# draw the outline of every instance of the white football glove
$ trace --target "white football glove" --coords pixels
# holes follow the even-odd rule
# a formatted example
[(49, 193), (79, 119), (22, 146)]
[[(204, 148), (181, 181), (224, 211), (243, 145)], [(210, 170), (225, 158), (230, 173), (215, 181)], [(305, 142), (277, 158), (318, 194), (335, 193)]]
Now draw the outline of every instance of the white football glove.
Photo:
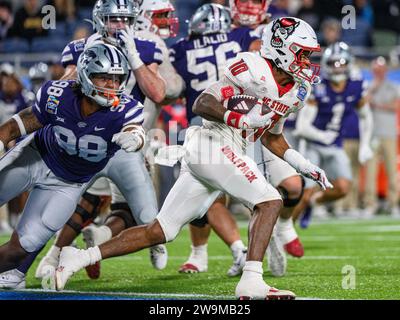
[(257, 104), (245, 115), (241, 118), (242, 128), (245, 129), (249, 129), (265, 128), (265, 126), (268, 130), (269, 126), (271, 126), (272, 122), (272, 118), (275, 114), (276, 113), (272, 111), (267, 114), (263, 115), (262, 115), (261, 111), (262, 106), (259, 104)]
[(4, 151), (5, 147), (5, 146), (3, 142), (3, 141), (0, 140), (0, 154), (1, 156)]
[(121, 30), (121, 33), (120, 38), (122, 41), (121, 47), (124, 53), (128, 59), (130, 66), (132, 70), (136, 70), (142, 66), (144, 64), (140, 57), (140, 56), (136, 48), (136, 45), (134, 39), (135, 35), (134, 34), (134, 26), (133, 26), (128, 27), (127, 25), (126, 30)]
[(368, 160), (372, 158), (374, 154), (370, 146), (366, 144), (360, 144), (358, 154), (358, 161), (362, 164), (366, 163)]
[(134, 152), (140, 149), (144, 144), (144, 136), (139, 133), (135, 131), (126, 131), (124, 132), (120, 132), (116, 134), (113, 135), (112, 142), (116, 143), (118, 145), (124, 150), (128, 152)]
[(293, 149), (288, 149), (284, 155), (284, 160), (297, 170), (300, 174), (317, 182), (321, 187), (324, 191), (328, 188), (333, 188), (333, 186), (328, 180), (324, 171), (324, 170), (313, 164), (308, 160), (307, 160), (299, 153)]

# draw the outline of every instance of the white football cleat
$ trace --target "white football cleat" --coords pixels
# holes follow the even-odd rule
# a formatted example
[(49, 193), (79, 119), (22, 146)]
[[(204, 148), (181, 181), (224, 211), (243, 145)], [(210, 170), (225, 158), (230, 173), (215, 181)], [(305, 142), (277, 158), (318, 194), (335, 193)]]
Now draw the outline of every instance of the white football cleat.
[(158, 245), (157, 245), (150, 248), (150, 259), (152, 264), (155, 269), (160, 270), (164, 269), (167, 265), (168, 257), (168, 252), (166, 246), (162, 244)]
[(56, 290), (63, 290), (67, 282), (72, 275), (81, 269), (85, 267), (90, 264), (90, 258), (87, 250), (78, 249), (73, 247), (64, 247), (61, 251), (60, 256), (59, 263), (55, 273), (56, 283)]
[(269, 244), (267, 248), (266, 253), (268, 264), (268, 268), (271, 272), (273, 276), (280, 277), (284, 275), (286, 271), (287, 263), (287, 259), (283, 244), (282, 244), (277, 236), (273, 232)]
[(233, 277), (241, 274), (246, 261), (247, 252), (247, 248), (239, 250), (238, 250), (234, 252), (234, 260), (233, 264), (229, 269), (227, 273), (228, 276)]
[(237, 299), (242, 300), (292, 300), (296, 297), (294, 293), (288, 290), (280, 290), (273, 287), (268, 286), (262, 278), (258, 279), (254, 278), (252, 279), (241, 279), (236, 287), (235, 291), (235, 295)]
[(0, 274), (0, 289), (13, 289), (11, 290), (25, 289), (26, 285), (25, 276), (25, 274), (16, 269), (12, 269), (12, 270), (7, 271)]
[(59, 258), (55, 258), (54, 256), (50, 255), (49, 256), (49, 251), (41, 260), (36, 270), (35, 275), (36, 278), (39, 279), (43, 278), (46, 274), (47, 275), (49, 268), (51, 268), (51, 267), (55, 269), (57, 268), (59, 262)]

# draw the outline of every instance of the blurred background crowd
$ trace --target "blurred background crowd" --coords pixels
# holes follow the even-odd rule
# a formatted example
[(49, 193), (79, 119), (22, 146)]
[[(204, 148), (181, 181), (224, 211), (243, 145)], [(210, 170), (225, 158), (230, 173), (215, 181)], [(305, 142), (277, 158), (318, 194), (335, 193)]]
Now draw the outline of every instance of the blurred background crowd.
[[(373, 94), (371, 106), (374, 112), (375, 128), (373, 144), (376, 155), (365, 167), (358, 166), (356, 158), (353, 162), (353, 172), (358, 181), (342, 206), (358, 208), (371, 208), (370, 215), (385, 213), (385, 207), (398, 207), (399, 193), (398, 189), (399, 183), (398, 173), (400, 166), (399, 148), (400, 64), (400, 0), (272, 0), (269, 10), (272, 19), (281, 16), (295, 16), (306, 21), (316, 30), (322, 48), (341, 40), (351, 45), (352, 50), (356, 57), (356, 62), (365, 79), (370, 82)], [(0, 123), (10, 118), (12, 114), (30, 103), (34, 98), (34, 93), (45, 80), (61, 78), (64, 70), (60, 62), (61, 54), (66, 44), (72, 40), (88, 37), (92, 32), (92, 27), (90, 22), (94, 0), (0, 0)], [(196, 9), (204, 3), (213, 2), (228, 5), (228, 1), (220, 0), (211, 1), (199, 0), (172, 0), (181, 25), (178, 36), (166, 42), (170, 44), (187, 35), (187, 22)], [(50, 12), (44, 8), (47, 4), (54, 6), (56, 15), (56, 27), (52, 29), (43, 28), (42, 20)], [(165, 121), (176, 116), (184, 108), (178, 104), (170, 108), (165, 108), (161, 116)], [(349, 10), (354, 10), (356, 29), (345, 29), (344, 22)], [(358, 137), (349, 135), (346, 149), (350, 156)], [(181, 125), (185, 126), (184, 116), (179, 115), (176, 119), (181, 119)], [(352, 9), (345, 6), (350, 4)]]

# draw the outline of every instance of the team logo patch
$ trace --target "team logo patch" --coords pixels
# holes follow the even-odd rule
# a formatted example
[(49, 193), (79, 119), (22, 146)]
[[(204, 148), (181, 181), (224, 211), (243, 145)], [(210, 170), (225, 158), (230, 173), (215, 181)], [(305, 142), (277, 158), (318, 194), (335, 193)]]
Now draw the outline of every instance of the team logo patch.
[(282, 18), (277, 20), (273, 23), (272, 29), (273, 35), (271, 41), (271, 45), (275, 48), (282, 48), (283, 46), (283, 41), (287, 39), (294, 31), (299, 24), (300, 23), (292, 18)]
[(46, 112), (50, 113), (51, 114), (57, 114), (58, 104), (59, 106), (60, 101), (53, 96), (49, 96), (46, 105)]
[(83, 51), (85, 46), (85, 43), (82, 41), (78, 41), (80, 42), (76, 42), (74, 45), (74, 50), (77, 52)]
[(304, 101), (307, 95), (307, 88), (303, 85), (301, 85), (298, 90), (297, 97), (299, 100)]

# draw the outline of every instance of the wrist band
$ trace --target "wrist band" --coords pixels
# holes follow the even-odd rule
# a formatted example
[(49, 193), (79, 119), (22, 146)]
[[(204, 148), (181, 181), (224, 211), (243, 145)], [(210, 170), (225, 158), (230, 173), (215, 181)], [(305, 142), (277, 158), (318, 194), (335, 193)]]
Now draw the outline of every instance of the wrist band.
[(243, 124), (242, 122), (243, 114), (241, 114), (229, 110), (224, 113), (224, 122), (229, 126), (236, 128), (242, 128)]
[(22, 121), (22, 120), (18, 114), (13, 115), (12, 117), (17, 123), (18, 127), (20, 131), (21, 136), (25, 136), (27, 133), (24, 125)]

